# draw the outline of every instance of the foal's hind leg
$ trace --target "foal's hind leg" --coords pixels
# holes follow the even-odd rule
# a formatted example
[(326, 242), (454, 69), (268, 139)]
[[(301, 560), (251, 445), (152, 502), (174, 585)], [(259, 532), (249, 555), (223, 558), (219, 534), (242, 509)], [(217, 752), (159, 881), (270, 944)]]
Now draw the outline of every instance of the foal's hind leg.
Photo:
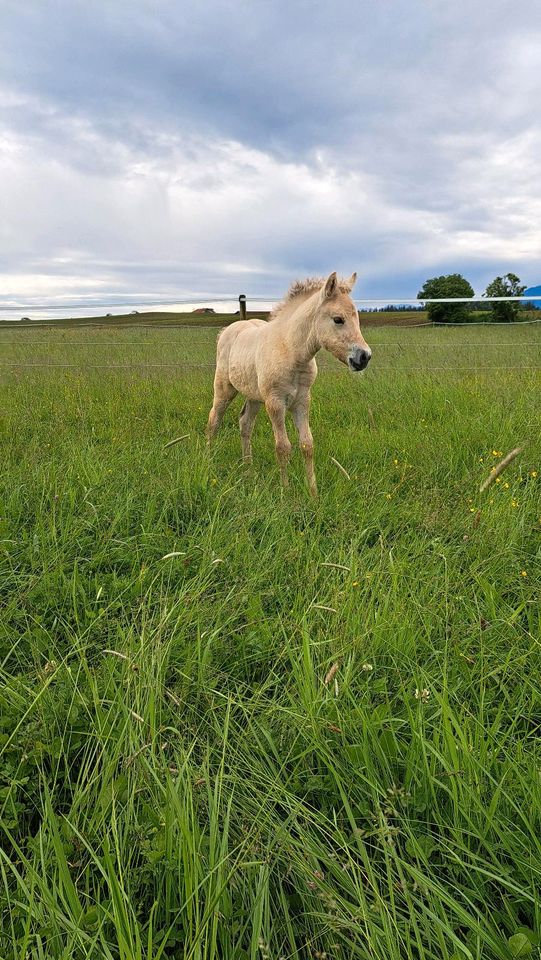
[(264, 403), (272, 425), (275, 441), (275, 447), (276, 457), (280, 468), (281, 480), (284, 487), (288, 487), (287, 467), (292, 448), (289, 439), (285, 425), (286, 406), (280, 399), (271, 397)]
[(209, 444), (214, 437), (222, 421), (225, 411), (238, 392), (228, 381), (219, 380), (215, 380), (214, 389), (214, 400), (213, 405), (209, 414), (207, 426), (207, 439)]
[(261, 405), (261, 401), (246, 400), (241, 412), (239, 419), (239, 423), (242, 447), (243, 461), (252, 463), (252, 457), (251, 438), (256, 417)]

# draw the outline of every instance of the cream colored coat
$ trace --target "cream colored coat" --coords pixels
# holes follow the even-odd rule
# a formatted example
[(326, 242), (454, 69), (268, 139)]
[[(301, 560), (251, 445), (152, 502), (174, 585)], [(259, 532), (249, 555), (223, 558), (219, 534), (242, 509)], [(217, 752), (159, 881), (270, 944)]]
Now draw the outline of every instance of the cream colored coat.
[(326, 281), (322, 279), (298, 282), (293, 285), (283, 301), (272, 312), (268, 321), (257, 319), (235, 322), (224, 329), (218, 339), (213, 405), (209, 415), (207, 432), (210, 443), (219, 426), (226, 408), (238, 392), (246, 397), (239, 421), (244, 460), (251, 461), (251, 439), (255, 418), (262, 404), (266, 407), (274, 432), (276, 455), (280, 468), (282, 483), (287, 486), (287, 468), (291, 447), (285, 425), (286, 412), (290, 411), (298, 431), (299, 441), (304, 457), (308, 484), (311, 494), (317, 495), (313, 458), (313, 439), (309, 424), (310, 390), (317, 376), (316, 354), (323, 346), (353, 371), (364, 369), (370, 360), (371, 352), (360, 331), (358, 312), (349, 295), (356, 280), (355, 273), (348, 281), (339, 281), (333, 272)]

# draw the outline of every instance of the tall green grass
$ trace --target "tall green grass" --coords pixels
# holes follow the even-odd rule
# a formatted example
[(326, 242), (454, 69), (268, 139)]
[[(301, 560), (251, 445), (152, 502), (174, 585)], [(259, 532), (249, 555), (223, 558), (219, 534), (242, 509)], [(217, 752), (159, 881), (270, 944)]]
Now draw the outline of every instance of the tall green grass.
[[(0, 359), (14, 364), (70, 362), (71, 367), (0, 367), (1, 443), (0, 536), (0, 769), (2, 957), (109, 960), (330, 958), (490, 960), (539, 955), (541, 856), (540, 536), (541, 341), (535, 328), (365, 332), (375, 354), (367, 375), (356, 379), (326, 359), (314, 390), (313, 420), (320, 500), (308, 500), (299, 454), (292, 459), (290, 492), (281, 494), (269, 427), (262, 416), (254, 434), (254, 467), (241, 467), (237, 400), (210, 455), (202, 441), (212, 384), (213, 331), (67, 331), (9, 333), (0, 343)], [(525, 451), (483, 496), (477, 489), (501, 454), (526, 441)], [(166, 442), (185, 433), (188, 438), (164, 451)]]

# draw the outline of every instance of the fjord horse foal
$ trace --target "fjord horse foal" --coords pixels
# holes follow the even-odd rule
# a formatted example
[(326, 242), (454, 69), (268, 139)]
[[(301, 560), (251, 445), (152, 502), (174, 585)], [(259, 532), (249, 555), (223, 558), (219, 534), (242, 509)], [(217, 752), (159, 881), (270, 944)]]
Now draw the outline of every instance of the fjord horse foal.
[(287, 468), (291, 447), (285, 424), (286, 412), (290, 410), (297, 430), (301, 449), (303, 453), (309, 490), (312, 495), (317, 495), (313, 456), (313, 439), (309, 424), (310, 391), (317, 375), (315, 356), (321, 348), (325, 348), (353, 371), (365, 370), (371, 357), (371, 350), (361, 334), (358, 312), (350, 296), (356, 277), (355, 273), (347, 280), (340, 281), (334, 271), (327, 279), (311, 279), (294, 283), (283, 300), (271, 313), (268, 321), (257, 319), (234, 322), (223, 330), (218, 339), (213, 405), (208, 418), (207, 435), (210, 443), (221, 423), (225, 410), (238, 392), (247, 397), (239, 418), (243, 458), (251, 462), (251, 438), (255, 419), (260, 408), (264, 404), (273, 428), (276, 453), (283, 485), (288, 485)]

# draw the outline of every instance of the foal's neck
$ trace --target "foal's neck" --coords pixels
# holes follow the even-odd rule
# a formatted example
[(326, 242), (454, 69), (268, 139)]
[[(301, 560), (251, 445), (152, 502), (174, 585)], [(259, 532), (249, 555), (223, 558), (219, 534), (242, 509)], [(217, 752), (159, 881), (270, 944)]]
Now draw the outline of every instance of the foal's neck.
[(317, 306), (316, 296), (310, 296), (284, 319), (281, 324), (281, 332), (291, 350), (291, 358), (293, 365), (302, 365), (311, 361), (321, 347), (315, 331), (315, 314)]

